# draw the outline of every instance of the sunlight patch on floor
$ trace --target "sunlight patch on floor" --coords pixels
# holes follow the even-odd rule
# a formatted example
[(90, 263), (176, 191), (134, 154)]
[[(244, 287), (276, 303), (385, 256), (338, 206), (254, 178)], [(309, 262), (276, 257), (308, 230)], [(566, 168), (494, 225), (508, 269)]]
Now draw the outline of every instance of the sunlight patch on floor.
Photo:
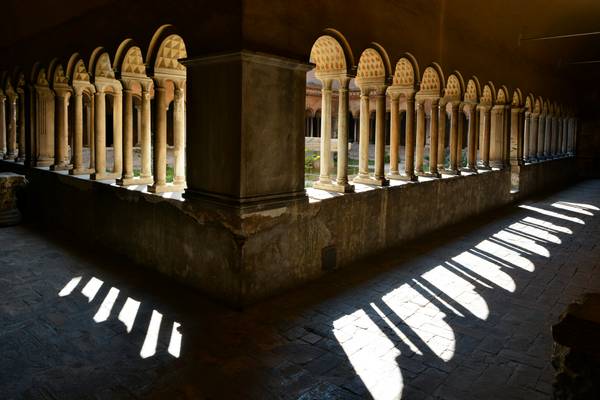
[[(371, 319), (364, 310), (360, 309), (348, 316), (355, 322), (347, 325), (334, 320), (334, 334), (341, 345), (350, 363), (372, 396), (376, 400), (401, 399), (403, 384), (402, 374), (395, 358), (401, 353)], [(353, 331), (349, 338), (348, 331)]]

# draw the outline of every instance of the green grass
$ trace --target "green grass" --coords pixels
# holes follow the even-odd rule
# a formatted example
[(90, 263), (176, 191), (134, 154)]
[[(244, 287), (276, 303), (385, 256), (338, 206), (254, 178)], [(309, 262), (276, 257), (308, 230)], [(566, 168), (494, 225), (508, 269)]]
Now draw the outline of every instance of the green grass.
[[(166, 182), (168, 183), (172, 183), (174, 179), (174, 169), (172, 166), (168, 165), (167, 164), (166, 175)], [(138, 169), (134, 169), (134, 175), (135, 177), (139, 177), (141, 171)]]

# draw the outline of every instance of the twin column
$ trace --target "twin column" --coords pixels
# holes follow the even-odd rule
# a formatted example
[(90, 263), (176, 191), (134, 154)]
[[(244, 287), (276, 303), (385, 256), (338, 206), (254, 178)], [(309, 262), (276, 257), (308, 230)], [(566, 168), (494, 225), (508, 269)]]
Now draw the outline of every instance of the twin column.
[[(348, 168), (348, 121), (349, 99), (348, 88), (351, 77), (343, 76), (338, 77), (321, 77), (322, 87), (321, 128), (320, 157), (320, 172), (319, 181), (314, 184), (315, 188), (331, 191), (340, 192), (352, 192), (355, 188), (349, 184), (347, 172)], [(331, 146), (332, 126), (332, 88), (334, 80), (339, 81), (338, 94), (338, 116), (337, 120), (338, 126), (337, 151), (337, 177), (334, 183), (331, 178), (332, 152)], [(361, 150), (363, 145), (362, 140), (362, 127), (361, 130)], [(361, 127), (363, 122), (361, 117)], [(366, 142), (368, 146), (368, 137)]]

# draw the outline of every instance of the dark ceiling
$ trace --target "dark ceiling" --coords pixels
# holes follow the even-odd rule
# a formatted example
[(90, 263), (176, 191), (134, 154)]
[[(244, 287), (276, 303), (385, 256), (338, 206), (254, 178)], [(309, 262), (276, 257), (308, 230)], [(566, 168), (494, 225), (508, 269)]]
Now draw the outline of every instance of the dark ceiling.
[[(431, 0), (439, 14), (442, 34), (460, 33), (460, 37), (475, 38), (480, 41), (495, 44), (509, 57), (517, 57), (529, 59), (540, 68), (549, 68), (566, 79), (591, 91), (600, 92), (600, 0), (487, 0), (483, 1), (465, 0)], [(31, 36), (37, 35), (110, 3), (115, 0), (57, 0), (52, 2), (36, 0), (4, 0), (2, 6), (2, 23), (0, 27), (0, 47), (5, 48)], [(372, 1), (373, 7), (380, 6), (384, 10), (394, 3), (399, 4), (400, 0), (381, 0), (381, 2)], [(573, 37), (553, 38), (547, 37), (573, 34), (587, 34)], [(402, 7), (411, 7), (411, 2), (406, 2)], [(240, 4), (253, 0), (241, 0)], [(174, 3), (165, 1), (165, 6)], [(352, 7), (353, 0), (347, 3)], [(277, 2), (288, 0), (271, 0)]]

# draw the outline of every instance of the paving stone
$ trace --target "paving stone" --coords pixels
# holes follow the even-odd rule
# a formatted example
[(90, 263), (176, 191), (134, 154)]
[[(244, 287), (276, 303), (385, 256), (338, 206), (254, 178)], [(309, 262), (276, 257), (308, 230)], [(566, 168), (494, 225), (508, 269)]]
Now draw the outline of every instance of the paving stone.
[[(69, 237), (23, 225), (0, 230), (0, 374), (1, 398), (49, 399), (126, 398), (313, 399), (393, 397), (397, 387), (405, 399), (545, 399), (551, 396), (554, 372), (550, 363), (552, 341), (550, 328), (569, 302), (585, 291), (600, 291), (600, 217), (579, 214), (585, 225), (515, 207), (490, 216), (486, 225), (462, 225), (410, 244), (376, 264), (331, 274), (319, 281), (242, 312), (225, 309), (153, 272), (137, 269), (115, 256), (72, 244)], [(531, 206), (570, 215), (552, 205), (562, 201), (600, 206), (600, 181), (586, 181), (550, 196), (528, 201)], [(154, 310), (162, 315), (156, 349), (151, 356), (140, 357)], [(112, 286), (121, 291), (105, 322), (93, 320)], [(141, 303), (131, 331), (119, 317), (128, 297)], [(179, 359), (168, 352), (174, 321), (181, 323), (182, 345)], [(83, 286), (94, 277), (104, 282), (92, 302), (81, 293)], [(70, 295), (58, 295), (73, 277), (82, 277)], [(544, 249), (550, 254), (548, 258), (535, 253)]]

